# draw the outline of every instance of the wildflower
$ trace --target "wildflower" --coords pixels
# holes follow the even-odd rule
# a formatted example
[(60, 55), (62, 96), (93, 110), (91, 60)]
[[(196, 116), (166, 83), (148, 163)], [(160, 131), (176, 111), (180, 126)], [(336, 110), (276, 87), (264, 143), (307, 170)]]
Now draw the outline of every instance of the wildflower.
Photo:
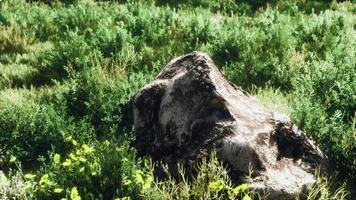
[(75, 161), (79, 159), (74, 155), (76, 154), (71, 153), (70, 152), (69, 157), (74, 161)]
[(209, 186), (209, 190), (214, 193), (216, 193), (220, 191), (225, 188), (225, 184), (222, 180), (218, 180), (216, 181), (210, 182), (208, 188)]
[(249, 187), (249, 185), (245, 183), (243, 184), (242, 184), (238, 186), (233, 189), (233, 194), (237, 195), (241, 193), (246, 191)]
[(35, 176), (36, 178), (36, 175), (30, 174), (26, 174), (23, 176), (27, 179), (32, 180), (34, 179)]
[(80, 168), (79, 172), (83, 172), (85, 169), (85, 167), (81, 167), (83, 168)]
[(60, 193), (64, 190), (61, 188), (55, 188), (54, 191), (54, 193)]
[(70, 196), (72, 200), (81, 200), (81, 198), (76, 187), (73, 187), (71, 190)]
[(11, 155), (10, 158), (9, 162), (12, 163), (16, 161), (17, 159), (15, 156)]
[(53, 158), (54, 163), (57, 164), (60, 162), (61, 156), (60, 155), (56, 153)]
[(107, 140), (105, 140), (103, 144), (106, 146), (109, 146), (110, 144), (111, 143)]
[(68, 142), (72, 140), (72, 136), (68, 136), (65, 138), (65, 142), (66, 141)]
[(141, 170), (136, 170), (135, 173), (135, 177), (136, 181), (138, 184), (142, 184), (143, 185), (144, 184), (143, 173)]
[(49, 179), (49, 175), (48, 174), (44, 174), (41, 178), (39, 182), (39, 186), (43, 188), (49, 185), (51, 185), (54, 183)]
[(94, 152), (94, 149), (91, 147), (85, 144), (83, 144), (82, 147), (84, 153), (86, 154), (90, 154)]
[(243, 198), (242, 200), (252, 200), (250, 196), (246, 194)]
[(133, 182), (130, 180), (125, 180), (124, 183), (125, 186), (129, 185)]
[(70, 166), (72, 163), (70, 159), (66, 159), (63, 163), (62, 165), (65, 166)]
[(88, 161), (87, 160), (87, 159), (83, 157), (79, 157), (79, 161), (84, 162)]
[(72, 144), (75, 146), (77, 146), (78, 142), (76, 140), (72, 139)]
[(95, 162), (89, 165), (91, 166), (89, 166), (91, 170), (92, 171), (96, 171), (100, 169), (100, 165), (99, 164), (97, 161), (93, 161)]

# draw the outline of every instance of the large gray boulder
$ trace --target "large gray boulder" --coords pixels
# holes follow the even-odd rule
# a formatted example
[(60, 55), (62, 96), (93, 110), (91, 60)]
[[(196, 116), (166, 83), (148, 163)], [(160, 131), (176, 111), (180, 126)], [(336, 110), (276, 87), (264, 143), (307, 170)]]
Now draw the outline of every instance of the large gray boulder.
[(167, 65), (154, 81), (142, 88), (135, 96), (132, 103), (134, 126), (136, 130), (136, 146), (140, 155), (151, 155), (154, 160), (163, 160), (169, 163), (182, 163), (188, 166), (215, 150), (219, 159), (229, 164), (236, 177), (244, 178), (249, 172), (249, 167), (253, 169), (251, 187), (258, 191), (270, 190), (270, 199), (293, 199), (304, 194), (306, 188), (316, 182), (313, 171), (317, 166), (324, 163), (325, 158), (315, 145), (292, 123), (288, 116), (283, 114), (269, 111), (265, 108), (254, 98), (226, 79), (206, 53), (194, 52), (187, 55), (176, 58)]

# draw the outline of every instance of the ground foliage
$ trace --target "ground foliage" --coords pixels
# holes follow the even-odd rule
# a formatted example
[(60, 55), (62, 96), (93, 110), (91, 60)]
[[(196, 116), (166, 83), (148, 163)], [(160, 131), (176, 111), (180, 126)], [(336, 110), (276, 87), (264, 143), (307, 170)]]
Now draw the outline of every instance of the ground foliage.
[[(269, 108), (287, 113), (300, 128), (319, 145), (332, 161), (334, 174), (340, 183), (356, 181), (356, 133), (355, 128), (356, 92), (356, 5), (349, 2), (323, 1), (289, 1), (181, 0), (137, 0), (98, 1), (88, 0), (1, 0), (0, 5), (0, 148), (0, 195), (4, 198), (33, 199), (113, 199), (167, 199), (172, 198), (172, 191), (180, 191), (179, 196), (188, 199), (228, 197), (235, 190), (242, 190), (236, 197), (247, 199), (251, 196), (246, 190), (237, 189), (232, 186), (224, 168), (214, 159), (202, 165), (201, 170), (217, 172), (206, 177), (207, 182), (177, 182), (171, 179), (162, 182), (154, 180), (146, 159), (137, 157), (134, 150), (130, 145), (134, 133), (120, 125), (123, 118), (123, 106), (138, 89), (152, 80), (167, 62), (174, 57), (196, 50), (207, 52), (233, 82), (255, 95)], [(311, 194), (310, 199), (344, 198), (344, 190), (338, 190), (333, 194), (325, 181), (318, 181), (319, 188)], [(209, 190), (209, 194), (200, 194), (199, 190)]]

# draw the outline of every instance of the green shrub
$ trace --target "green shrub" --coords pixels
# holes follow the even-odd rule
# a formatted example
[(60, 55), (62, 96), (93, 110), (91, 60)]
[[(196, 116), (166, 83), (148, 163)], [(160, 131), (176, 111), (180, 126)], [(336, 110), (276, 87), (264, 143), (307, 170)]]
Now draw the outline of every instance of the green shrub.
[[(129, 198), (170, 199), (172, 191), (177, 191), (181, 198), (226, 198), (233, 187), (223, 171), (215, 161), (207, 162), (200, 167), (197, 179), (191, 182), (169, 179), (165, 181), (156, 181), (128, 146), (127, 138), (122, 138), (127, 128), (122, 126), (126, 117), (122, 109), (129, 99), (140, 87), (154, 79), (157, 74), (172, 58), (197, 50), (206, 51), (223, 70), (230, 80), (255, 95), (270, 109), (286, 112), (301, 129), (317, 143), (333, 162), (333, 171), (341, 182), (348, 179), (355, 180), (356, 160), (355, 121), (355, 67), (356, 63), (355, 4), (350, 2), (339, 3), (335, 1), (275, 1), (195, 0), (173, 1), (162, 0), (138, 1), (125, 0), (111, 1), (73, 0), (65, 1), (46, 1), (2, 0), (0, 6), (0, 167), (8, 178), (10, 168), (18, 167), (14, 159), (22, 163), (24, 174), (34, 175), (24, 179), (34, 185), (45, 182), (54, 184), (46, 190), (37, 185), (37, 189), (24, 192), (21, 187), (18, 194), (36, 194), (40, 198)], [(309, 198), (343, 198), (343, 192), (337, 191), (334, 196), (329, 193), (330, 188), (318, 182), (314, 195)], [(74, 159), (73, 155), (79, 158), (84, 144), (96, 149), (92, 156), (87, 155), (85, 163)], [(92, 176), (89, 165), (98, 162), (100, 177)], [(68, 135), (77, 141), (77, 146), (65, 140)], [(69, 158), (73, 164), (71, 168), (62, 165)], [(211, 179), (211, 189), (208, 184), (200, 181), (205, 178)], [(16, 191), (17, 186), (8, 186), (5, 191)], [(110, 141), (109, 149), (104, 148), (105, 139)], [(60, 166), (52, 160), (60, 155)], [(117, 179), (110, 179), (111, 167)], [(124, 151), (115, 151), (117, 145), (123, 146)], [(213, 172), (211, 176), (201, 174), (207, 170)], [(224, 188), (214, 193), (209, 190), (214, 188)], [(199, 193), (206, 190), (208, 194)]]
[(341, 112), (337, 112), (332, 115), (327, 113), (325, 109), (319, 104), (315, 104), (307, 100), (308, 99), (304, 96), (299, 95), (295, 100), (292, 113), (292, 118), (298, 125), (304, 131), (313, 138), (313, 139), (329, 157), (331, 159), (337, 162), (332, 163), (335, 170), (335, 174), (338, 174), (344, 176), (354, 177), (353, 171), (355, 170), (355, 154), (353, 153), (356, 147), (355, 142), (356, 141), (354, 129), (352, 124), (348, 125), (343, 123), (343, 117)]
[(89, 45), (85, 42), (84, 37), (79, 35), (75, 32), (68, 32), (66, 36), (67, 38), (66, 40), (58, 42), (58, 43), (54, 45), (59, 47), (49, 52), (44, 52), (39, 56), (37, 65), (39, 72), (37, 77), (35, 77), (35, 81), (36, 85), (39, 85), (51, 83), (51, 80), (61, 80), (64, 78), (68, 78), (68, 70), (65, 69), (71, 67), (74, 70), (79, 71), (90, 66), (91, 61), (90, 58), (92, 52)]
[(126, 78), (125, 74), (122, 71), (115, 75), (117, 79), (112, 79), (105, 77), (110, 75), (106, 73), (112, 73), (108, 67), (102, 66), (101, 68), (97, 67), (93, 68), (74, 76), (68, 83), (68, 89), (63, 93), (63, 97), (60, 98), (58, 104), (64, 104), (68, 116), (70, 116), (79, 121), (85, 119), (89, 126), (94, 128), (96, 135), (100, 138), (105, 137), (103, 138), (111, 137), (116, 130), (122, 114), (120, 108), (123, 104), (127, 102), (131, 95), (140, 87), (147, 83), (150, 78), (149, 74), (143, 75), (142, 73), (132, 74)]
[(76, 140), (70, 135), (66, 137), (66, 142), (71, 146), (71, 150), (66, 154), (52, 153), (50, 163), (39, 171), (40, 176), (35, 178), (37, 184), (35, 189), (36, 193), (36, 198), (45, 199), (49, 199), (72, 198), (73, 190), (77, 190), (77, 195), (84, 199), (112, 199), (116, 197), (130, 196), (134, 199), (137, 199), (139, 192), (139, 185), (133, 181), (135, 177), (135, 171), (138, 170), (138, 163), (135, 162), (135, 153), (129, 146), (127, 142), (119, 144), (106, 140), (102, 142), (95, 142), (92, 144), (84, 144)]
[(290, 59), (298, 55), (298, 53), (293, 47), (296, 43), (296, 39), (292, 36), (295, 27), (288, 25), (290, 18), (280, 14), (276, 11), (272, 10), (268, 10), (257, 18), (253, 19), (242, 17), (235, 20), (226, 21), (223, 27), (224, 31), (219, 32), (217, 38), (214, 42), (212, 47), (212, 53), (214, 58), (219, 64), (224, 66), (225, 73), (234, 81), (245, 88), (255, 85), (259, 87), (268, 85), (285, 90), (289, 90), (292, 88), (291, 81), (299, 70), (299, 64)]
[(243, 13), (250, 13), (251, 5), (250, 6), (250, 1), (241, 1), (239, 2), (235, 0), (184, 0), (180, 1), (166, 0), (156, 0), (156, 4), (159, 5), (168, 5), (174, 7), (193, 8), (197, 7), (201, 8), (206, 9), (215, 13), (220, 12), (228, 14)]
[(43, 105), (26, 106), (18, 105), (9, 105), (9, 106), (0, 110), (0, 143), (3, 144), (2, 149), (2, 155), (9, 159), (10, 155), (17, 157), (23, 163), (24, 167), (32, 167), (38, 164), (37, 160), (41, 157), (48, 157), (47, 152), (53, 148), (58, 149), (62, 151), (66, 151), (66, 146), (63, 139), (64, 134), (72, 132), (78, 128), (82, 130), (81, 137), (83, 140), (87, 140), (92, 137), (91, 134), (91, 130), (86, 129), (86, 127), (81, 127), (80, 123), (76, 124), (70, 122), (70, 120), (65, 120), (65, 118), (52, 107)]

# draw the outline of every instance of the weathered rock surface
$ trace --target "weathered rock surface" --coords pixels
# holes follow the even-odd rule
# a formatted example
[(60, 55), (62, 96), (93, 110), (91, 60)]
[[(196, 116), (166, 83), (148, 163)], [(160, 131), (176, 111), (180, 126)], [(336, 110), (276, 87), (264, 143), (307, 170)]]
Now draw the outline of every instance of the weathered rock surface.
[(304, 135), (291, 121), (286, 115), (269, 111), (252, 97), (227, 80), (215, 65), (208, 55), (200, 52), (195, 52), (172, 60), (157, 77), (154, 81), (143, 88), (135, 95), (132, 105), (134, 125), (136, 130), (136, 146), (140, 154), (150, 154), (154, 160), (163, 160), (169, 163), (180, 162), (187, 165), (208, 154), (212, 149), (216, 150), (219, 159), (229, 164), (238, 178), (246, 175), (251, 165), (253, 169), (251, 187), (257, 190), (270, 190), (270, 199), (292, 199), (303, 194), (306, 188), (315, 182), (313, 171), (317, 165), (324, 163), (325, 157)]

